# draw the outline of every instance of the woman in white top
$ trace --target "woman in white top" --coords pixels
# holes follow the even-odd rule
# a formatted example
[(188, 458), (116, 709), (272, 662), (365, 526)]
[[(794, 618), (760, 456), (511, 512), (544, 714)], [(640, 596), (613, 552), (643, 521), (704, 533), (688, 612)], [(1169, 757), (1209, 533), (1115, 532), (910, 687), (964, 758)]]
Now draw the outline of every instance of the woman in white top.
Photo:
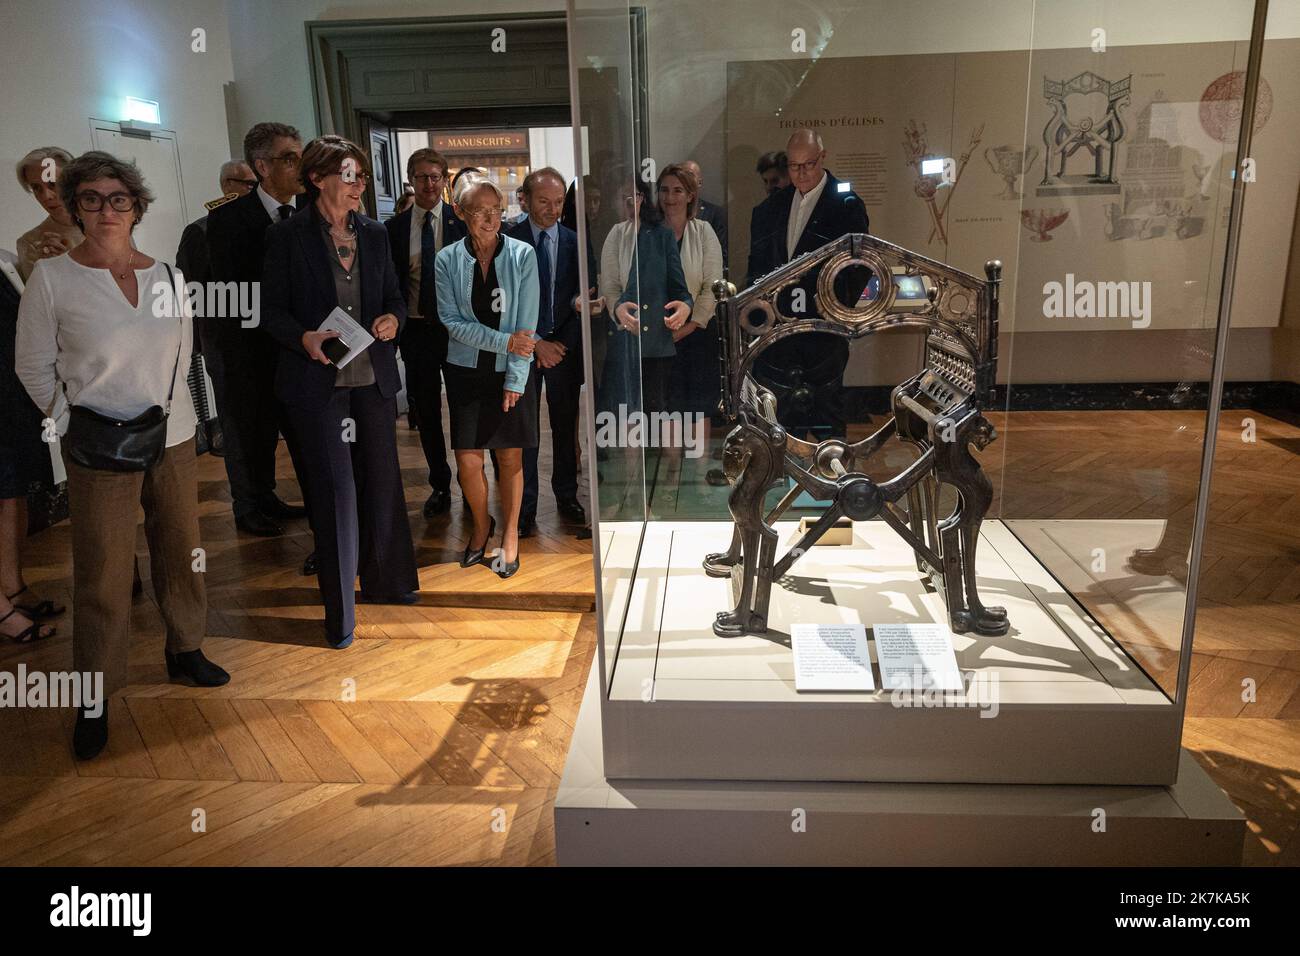
[(187, 384), (193, 327), (180, 274), (134, 249), (131, 234), (153, 198), (135, 165), (94, 150), (66, 165), (59, 180), (62, 201), (85, 235), (85, 241), (65, 255), (36, 263), (19, 309), (15, 371), (37, 407), (63, 434), (71, 404), (120, 420), (132, 419), (154, 406), (169, 407), (163, 458), (144, 471), (101, 470), (82, 466), (65, 454), (73, 545), (74, 619), (73, 656), (76, 671), (103, 674), (102, 699), (80, 702), (73, 748), (80, 759), (95, 757), (106, 743), (108, 698), (126, 684), (137, 510), (143, 504), (154, 588), (166, 627), (165, 661), (169, 674), (207, 687), (226, 683), (230, 676), (201, 653), (207, 613), (197, 513), (195, 416)]
[(719, 341), (716, 326), (711, 322), (716, 305), (712, 284), (723, 277), (722, 249), (718, 238), (710, 223), (695, 217), (699, 204), (698, 181), (687, 166), (674, 164), (666, 167), (657, 179), (657, 198), (665, 225), (672, 230), (677, 242), (687, 287), (694, 299), (690, 319), (672, 334), (677, 351), (669, 384), (669, 410), (682, 413), (685, 433), (670, 445), (678, 462), (681, 458), (681, 449), (690, 449), (690, 460), (698, 466), (709, 460), (710, 417), (717, 412), (720, 399)]

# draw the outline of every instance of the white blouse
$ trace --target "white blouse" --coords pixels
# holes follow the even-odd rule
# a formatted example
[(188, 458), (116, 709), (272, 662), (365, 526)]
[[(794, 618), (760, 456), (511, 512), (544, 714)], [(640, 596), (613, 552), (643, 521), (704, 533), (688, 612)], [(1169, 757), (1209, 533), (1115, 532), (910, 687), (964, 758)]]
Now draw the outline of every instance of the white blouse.
[[(22, 297), (17, 322), (15, 372), (40, 411), (56, 421), (59, 435), (66, 433), (69, 404), (81, 405), (114, 418), (131, 419), (154, 405), (166, 407), (169, 386), (174, 390), (165, 440), (168, 448), (194, 438), (196, 419), (188, 384), (193, 328), (188, 300), (182, 293), (178, 312), (166, 288), (170, 277), (163, 262), (135, 270), (139, 290), (138, 305), (132, 308), (106, 269), (83, 266), (66, 254), (37, 262)], [(184, 280), (179, 270), (172, 269), (182, 289)]]

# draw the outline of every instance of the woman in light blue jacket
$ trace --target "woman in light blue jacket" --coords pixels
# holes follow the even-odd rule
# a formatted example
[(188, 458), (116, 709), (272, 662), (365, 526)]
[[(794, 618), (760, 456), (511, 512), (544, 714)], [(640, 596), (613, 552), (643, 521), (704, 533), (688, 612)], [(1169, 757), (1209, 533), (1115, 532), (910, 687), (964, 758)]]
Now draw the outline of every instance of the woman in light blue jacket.
[(450, 439), (457, 459), (458, 479), (475, 522), (461, 561), (462, 568), (482, 563), (496, 524), (488, 509), (483, 449), (495, 450), (504, 523), (501, 547), (490, 565), (501, 578), (508, 578), (518, 570), (518, 526), (523, 490), (523, 448), (538, 446), (539, 396), (532, 358), (539, 312), (540, 293), (535, 253), (529, 244), (499, 234), (505, 198), (493, 181), (478, 173), (467, 173), (456, 182), (452, 207), (467, 226), (467, 237), (441, 249), (435, 261), (438, 314), (450, 334), (444, 375), (450, 416)]

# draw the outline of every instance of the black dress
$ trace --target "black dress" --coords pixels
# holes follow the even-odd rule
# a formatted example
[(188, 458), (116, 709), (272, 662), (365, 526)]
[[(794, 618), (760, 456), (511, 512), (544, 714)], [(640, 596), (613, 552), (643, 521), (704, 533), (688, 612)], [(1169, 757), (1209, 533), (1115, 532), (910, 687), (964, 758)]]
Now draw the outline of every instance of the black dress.
[(33, 403), (14, 371), (17, 318), (20, 296), (7, 277), (0, 273), (0, 499), (26, 498), (30, 492), (51, 481), (49, 446), (42, 441), (42, 415)]
[[(714, 320), (675, 342), (677, 354), (672, 361), (668, 390), (667, 405), (670, 411), (711, 416), (717, 413), (721, 395), (721, 376), (717, 322)], [(680, 251), (681, 240), (677, 244)]]
[[(539, 442), (539, 400), (535, 362), (530, 364), (527, 384), (523, 393), (509, 412), (501, 411), (506, 371), (496, 372), (495, 366), (498, 353), (480, 349), (476, 368), (467, 368), (447, 363), (444, 370), (449, 410), (451, 447), (455, 450), (537, 447)], [(482, 324), (495, 330), (500, 328), (500, 313), (492, 307), (499, 286), (496, 267), (505, 246), (504, 237), (499, 236), (497, 247), (486, 278), (476, 262), (470, 300), (476, 319)]]

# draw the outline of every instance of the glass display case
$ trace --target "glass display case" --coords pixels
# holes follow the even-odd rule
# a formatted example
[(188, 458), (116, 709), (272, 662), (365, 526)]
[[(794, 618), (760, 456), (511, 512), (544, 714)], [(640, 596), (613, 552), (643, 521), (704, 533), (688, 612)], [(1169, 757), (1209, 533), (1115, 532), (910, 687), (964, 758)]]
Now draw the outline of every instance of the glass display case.
[(1294, 211), (1297, 184), (1285, 158), (1298, 117), (1274, 107), (1300, 91), (1260, 66), (1250, 0), (1140, 0), (1120, 6), (1047, 0), (962, 5), (934, 0), (779, 3), (573, 0), (570, 33), (579, 175), (578, 217), (606, 308), (587, 315), (593, 503), (601, 629), (597, 658), (606, 778), (1171, 785), (1177, 777), (1210, 465), (1222, 386), (1226, 315), (1238, 329), (1278, 324), (1292, 215), (1243, 217), (1255, 168), (1268, 164), (1283, 177), (1281, 206)]

